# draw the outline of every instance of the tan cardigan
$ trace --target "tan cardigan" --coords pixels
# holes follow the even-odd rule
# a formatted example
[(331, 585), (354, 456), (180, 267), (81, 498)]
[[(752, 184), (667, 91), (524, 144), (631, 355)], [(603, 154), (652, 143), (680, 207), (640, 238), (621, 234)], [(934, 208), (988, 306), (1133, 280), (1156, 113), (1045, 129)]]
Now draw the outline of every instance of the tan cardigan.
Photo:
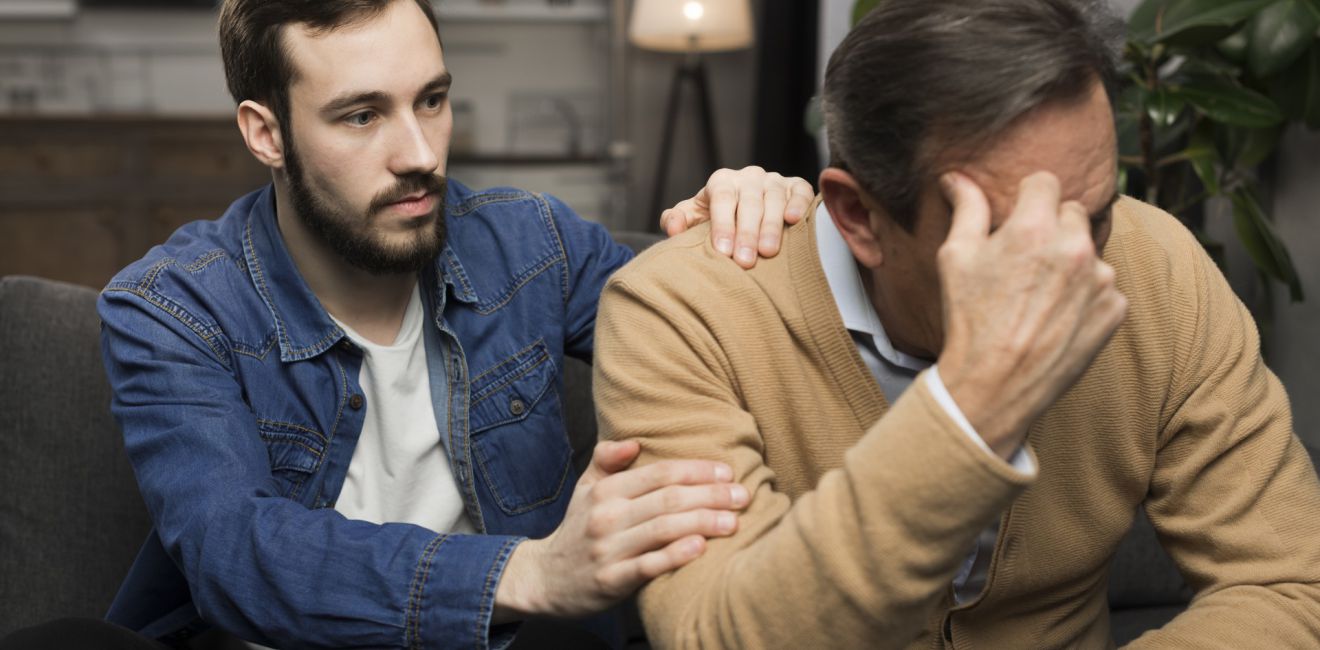
[[(644, 588), (640, 602), (648, 633), (657, 648), (879, 648), (883, 647), (1034, 648), (1111, 646), (1106, 593), (1109, 560), (1141, 504), (1198, 596), (1186, 613), (1134, 643), (1134, 647), (1320, 648), (1320, 484), (1292, 428), (1285, 391), (1261, 361), (1253, 321), (1191, 235), (1166, 213), (1126, 198), (1116, 206), (1114, 230), (1106, 254), (1130, 303), (1129, 317), (1080, 382), (1032, 427), (1027, 441), (1039, 463), (1034, 481), (977, 447), (937, 405), (920, 378), (891, 406), (861, 360), (839, 316), (818, 259), (812, 217), (786, 231), (783, 253), (747, 272), (710, 248), (705, 227), (672, 239), (644, 253), (609, 282), (602, 298), (596, 333), (595, 397), (604, 436), (640, 440), (644, 463), (667, 458), (711, 458), (729, 462), (754, 497), (734, 537), (711, 541), (704, 557)], [(984, 592), (978, 600), (952, 608), (951, 579), (979, 533), (998, 516), (1001, 528)]]

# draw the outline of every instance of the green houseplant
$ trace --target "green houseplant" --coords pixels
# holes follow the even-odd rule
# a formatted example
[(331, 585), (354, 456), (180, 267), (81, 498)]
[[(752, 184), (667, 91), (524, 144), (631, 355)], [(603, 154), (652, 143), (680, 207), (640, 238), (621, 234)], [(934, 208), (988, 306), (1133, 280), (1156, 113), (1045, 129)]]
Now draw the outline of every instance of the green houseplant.
[[(1208, 199), (1222, 196), (1231, 202), (1235, 232), (1262, 275), (1287, 285), (1292, 301), (1303, 300), (1302, 286), (1287, 249), (1271, 224), (1256, 169), (1272, 157), (1287, 126), (1302, 122), (1312, 129), (1320, 129), (1320, 0), (1145, 0), (1133, 12), (1123, 53), (1123, 77), (1115, 109), (1120, 142), (1121, 183), (1125, 191), (1169, 211), (1188, 225), (1222, 266), (1222, 247), (1207, 238), (1203, 206)], [(854, 5), (853, 24), (883, 0), (858, 0)]]
[(1208, 198), (1223, 197), (1231, 200), (1234, 228), (1247, 253), (1265, 276), (1287, 285), (1292, 301), (1303, 300), (1302, 287), (1286, 247), (1271, 224), (1255, 169), (1272, 157), (1287, 126), (1301, 122), (1320, 130), (1320, 0), (1145, 0), (1132, 14), (1124, 53), (1125, 79), (1116, 110), (1120, 136), (1121, 161), (1130, 191), (1140, 188), (1147, 202), (1163, 207), (1186, 222), (1214, 255), (1218, 247), (1204, 239), (1204, 222), (1198, 209)]

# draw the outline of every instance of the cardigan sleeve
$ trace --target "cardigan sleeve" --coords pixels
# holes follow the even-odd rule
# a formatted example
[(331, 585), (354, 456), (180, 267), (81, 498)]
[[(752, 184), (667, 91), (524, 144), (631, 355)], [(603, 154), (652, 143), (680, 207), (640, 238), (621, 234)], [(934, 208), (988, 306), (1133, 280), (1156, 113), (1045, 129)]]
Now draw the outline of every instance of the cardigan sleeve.
[[(900, 646), (918, 636), (927, 624), (927, 611), (939, 602), (976, 535), (1019, 494), (1031, 480), (978, 447), (937, 403), (921, 377), (846, 454), (843, 466), (824, 475), (813, 490), (793, 500), (777, 488), (755, 417), (746, 410), (740, 382), (711, 327), (728, 327), (750, 311), (737, 304), (697, 305), (714, 294), (705, 273), (683, 273), (671, 261), (648, 263), (648, 274), (622, 272), (609, 282), (602, 298), (596, 337), (595, 396), (604, 437), (640, 441), (643, 463), (675, 458), (707, 458), (728, 462), (753, 498), (734, 536), (710, 540), (702, 558), (649, 584), (641, 593), (640, 606), (650, 640), (658, 648), (759, 648), (868, 647), (885, 638), (885, 645)], [(738, 324), (739, 335), (751, 336), (755, 325)], [(751, 294), (727, 291), (725, 297)]]
[(1283, 386), (1262, 360), (1254, 322), (1217, 269), (1190, 237), (1185, 237), (1172, 282), (1194, 302), (1196, 318), (1170, 325), (1185, 330), (1170, 339), (1182, 342), (1170, 397), (1172, 413), (1157, 442), (1156, 462), (1145, 507), (1159, 537), (1196, 594), (1189, 608), (1165, 627), (1142, 636), (1130, 647), (1231, 647), (1314, 648), (1320, 646), (1320, 485), (1307, 453), (1293, 431), (1288, 400)]

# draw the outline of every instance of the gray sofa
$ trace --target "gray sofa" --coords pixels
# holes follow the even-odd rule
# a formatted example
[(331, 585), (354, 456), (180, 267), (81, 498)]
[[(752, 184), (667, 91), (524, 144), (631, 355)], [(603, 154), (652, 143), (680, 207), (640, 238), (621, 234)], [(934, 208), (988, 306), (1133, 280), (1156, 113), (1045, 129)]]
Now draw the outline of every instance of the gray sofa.
[[(108, 412), (110, 397), (98, 349), (98, 322), (94, 307), (95, 290), (27, 277), (0, 278), (0, 550), (0, 638), (19, 628), (63, 617), (99, 617), (105, 611), (150, 525), (122, 448), (122, 439)], [(1190, 594), (1144, 518), (1140, 517), (1114, 561), (1110, 584), (1114, 636), (1120, 644), (1168, 620), (1185, 606)], [(566, 410), (580, 464), (587, 459), (595, 436), (595, 422), (591, 407), (589, 366), (571, 361), (566, 368)], [(629, 237), (627, 243), (640, 248), (651, 239)], [(553, 634), (546, 634), (544, 647), (554, 647)], [(632, 647), (645, 647), (634, 634)], [(533, 637), (526, 645), (537, 646)]]

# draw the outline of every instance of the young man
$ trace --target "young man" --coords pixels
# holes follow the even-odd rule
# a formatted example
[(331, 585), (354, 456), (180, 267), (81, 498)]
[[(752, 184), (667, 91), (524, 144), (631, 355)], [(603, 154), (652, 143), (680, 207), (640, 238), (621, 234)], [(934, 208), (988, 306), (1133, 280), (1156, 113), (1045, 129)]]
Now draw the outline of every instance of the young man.
[(831, 58), (823, 91), (833, 162), (820, 178), (822, 201), (805, 222), (785, 232), (784, 253), (744, 275), (708, 248), (701, 230), (656, 246), (610, 280), (602, 298), (594, 382), (603, 436), (642, 443), (644, 462), (689, 458), (724, 459), (753, 497), (735, 535), (713, 540), (703, 557), (645, 586), (639, 599), (651, 641), (657, 648), (1102, 648), (1112, 645), (1105, 588), (1111, 556), (1142, 506), (1196, 595), (1188, 610), (1136, 642), (1141, 647), (1316, 648), (1320, 641), (1320, 482), (1292, 428), (1284, 389), (1261, 361), (1252, 320), (1193, 236), (1166, 213), (1116, 194), (1115, 124), (1105, 86), (1116, 73), (1108, 23), (1093, 4), (1069, 0), (886, 0), (855, 28)]
[[(252, 154), (273, 170), (274, 184), (238, 200), (219, 220), (190, 224), (114, 278), (100, 299), (105, 360), (127, 449), (155, 526), (107, 618), (148, 638), (181, 642), (209, 624), (252, 642), (280, 647), (503, 647), (527, 616), (581, 617), (604, 611), (643, 583), (702, 554), (706, 538), (732, 533), (746, 497), (722, 463), (689, 460), (628, 471), (638, 449), (634, 443), (601, 444), (581, 481), (572, 469), (559, 398), (563, 355), (591, 360), (597, 295), (606, 278), (631, 257), (601, 227), (585, 222), (554, 198), (507, 189), (476, 192), (444, 177), (451, 124), (450, 83), (434, 15), (425, 0), (225, 0), (219, 31), (227, 78), (238, 107), (238, 125)], [(753, 170), (717, 173), (708, 189), (665, 216), (673, 229), (715, 213), (725, 229), (720, 246), (750, 267), (758, 247), (773, 254), (784, 214), (804, 213), (811, 197), (807, 183)], [(741, 200), (736, 236), (730, 217)]]

